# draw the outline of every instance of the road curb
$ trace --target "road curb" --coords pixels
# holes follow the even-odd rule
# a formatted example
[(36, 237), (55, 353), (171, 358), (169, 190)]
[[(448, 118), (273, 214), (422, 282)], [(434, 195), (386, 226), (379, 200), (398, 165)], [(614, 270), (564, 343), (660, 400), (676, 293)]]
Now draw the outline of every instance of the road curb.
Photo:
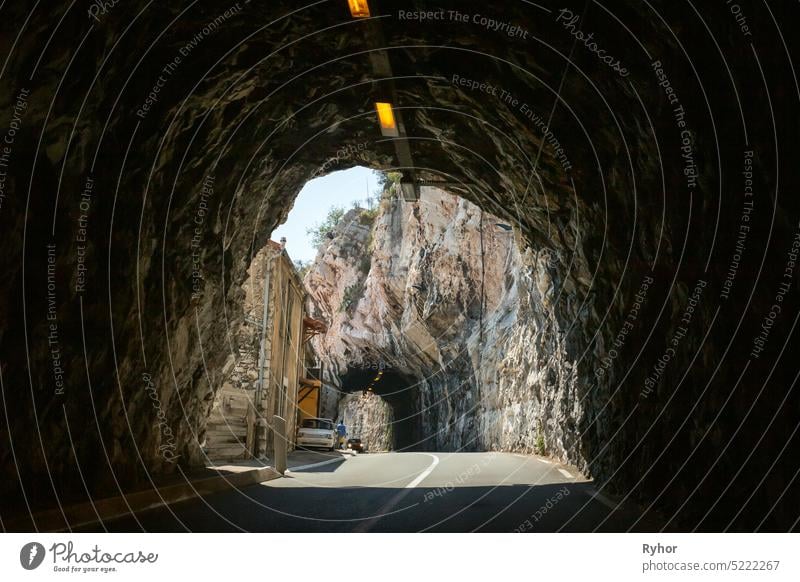
[(256, 469), (235, 473), (203, 478), (153, 489), (63, 507), (63, 513), (58, 509), (37, 513), (32, 516), (18, 517), (5, 523), (6, 531), (26, 531), (61, 532), (131, 515), (132, 514), (170, 505), (234, 488), (238, 489), (266, 481), (276, 479), (283, 476), (272, 467), (263, 467)]

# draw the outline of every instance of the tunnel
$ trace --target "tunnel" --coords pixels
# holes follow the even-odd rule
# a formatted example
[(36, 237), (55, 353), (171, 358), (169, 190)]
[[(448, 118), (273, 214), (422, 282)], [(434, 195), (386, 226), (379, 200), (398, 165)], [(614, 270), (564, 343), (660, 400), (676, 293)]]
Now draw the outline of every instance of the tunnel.
[[(520, 310), (539, 330), (514, 353), (536, 363), (519, 367), (520, 381), (488, 399), (473, 377), (485, 365), (464, 352), (418, 356), (432, 383), (393, 366), (376, 392), (394, 408), (396, 448), (530, 450), (540, 434), (552, 453), (616, 492), (665, 511), (687, 530), (786, 530), (797, 526), (798, 402), (796, 389), (797, 249), (798, 177), (788, 161), (798, 157), (792, 131), (800, 93), (778, 22), (797, 22), (797, 4), (784, 3), (753, 15), (762, 32), (754, 42), (743, 36), (723, 4), (694, 8), (671, 2), (631, 3), (611, 8), (592, 2), (428, 2), (374, 1), (368, 18), (353, 18), (346, 2), (180, 3), (125, 2), (95, 14), (66, 1), (52, 7), (25, 0), (4, 6), (0, 99), (4, 111), (0, 221), (4, 230), (0, 359), (3, 515), (107, 496), (202, 462), (201, 438), (228, 356), (235, 351), (247, 269), (308, 179), (357, 165), (412, 174), (417, 184), (438, 184), (512, 227), (525, 247), (546, 256), (529, 280), (537, 301), (520, 300)], [(402, 135), (382, 135), (375, 104), (389, 102)], [(514, 417), (520, 428), (496, 441), (481, 438), (488, 419), (498, 427)], [(359, 390), (369, 374), (347, 370), (343, 390)], [(472, 299), (459, 309), (479, 322), (482, 304)], [(429, 294), (422, 297), (434, 321), (443, 302)], [(518, 415), (535, 400), (537, 423)], [(444, 370), (465, 392), (436, 379)], [(473, 342), (506, 341), (480, 332)], [(461, 325), (447, 320), (438, 338)]]
[[(348, 393), (371, 392), (387, 403), (392, 411), (391, 422), (387, 428), (391, 435), (390, 442), (392, 451), (411, 451), (426, 450), (426, 443), (420, 423), (418, 383), (413, 377), (395, 369), (375, 370), (357, 368), (349, 371), (342, 377), (341, 391)], [(356, 427), (352, 435), (359, 436)]]

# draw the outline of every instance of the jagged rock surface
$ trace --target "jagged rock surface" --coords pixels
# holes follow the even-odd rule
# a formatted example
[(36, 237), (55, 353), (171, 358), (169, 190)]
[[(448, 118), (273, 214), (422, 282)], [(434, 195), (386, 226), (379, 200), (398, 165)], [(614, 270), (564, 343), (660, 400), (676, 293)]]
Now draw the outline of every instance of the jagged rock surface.
[[(322, 314), (330, 323), (329, 333), (316, 340), (334, 382), (349, 370), (376, 367), (396, 369), (417, 381), (412, 391), (423, 447), (435, 450), (486, 450), (543, 451), (585, 467), (576, 428), (582, 419), (582, 405), (576, 390), (577, 372), (560, 338), (559, 325), (552, 308), (555, 300), (551, 254), (522, 247), (513, 232), (498, 226), (501, 220), (463, 199), (434, 188), (425, 188), (418, 203), (406, 203), (395, 194), (383, 199), (370, 232), (358, 210), (349, 211), (335, 231), (335, 237), (320, 251), (305, 280)], [(373, 433), (381, 428), (381, 417), (369, 426)]]
[(391, 408), (384, 400), (373, 394), (365, 392), (343, 395), (338, 403), (338, 417), (344, 420), (350, 437), (360, 438), (365, 449), (371, 452), (388, 451), (393, 448), (392, 432), (394, 416)]
[[(595, 478), (619, 491), (680, 513), (680, 520), (701, 529), (787, 528), (795, 522), (773, 504), (797, 508), (797, 455), (795, 375), (793, 314), (798, 304), (796, 281), (761, 356), (741, 370), (776, 296), (797, 230), (798, 197), (784, 194), (797, 189), (796, 84), (776, 22), (797, 22), (797, 4), (781, 3), (774, 20), (760, 9), (756, 52), (721, 4), (704, 3), (694, 20), (680, 2), (619, 3), (619, 23), (590, 6), (605, 50), (624, 57), (631, 77), (616, 76), (533, 3), (422, 1), (419, 8), (452, 8), (512, 23), (531, 34), (525, 42), (471, 23), (399, 21), (409, 2), (380, 2), (385, 39), (398, 101), (422, 178), (455, 180), (454, 191), (513, 225), (536, 251), (526, 263), (540, 295), (548, 295), (540, 254), (549, 248), (554, 317), (526, 335), (531, 348), (509, 349), (509, 369), (566, 349), (565, 362), (548, 366), (557, 375), (538, 380), (531, 365), (524, 381), (557, 385), (575, 374), (583, 408), (580, 449)], [(0, 383), (4, 389), (1, 500), (17, 509), (110, 495), (177, 468), (160, 453), (169, 444), (184, 465), (201, 462), (200, 436), (244, 317), (242, 283), (255, 256), (309, 177), (359, 164), (385, 170), (397, 166), (393, 141), (382, 138), (374, 117), (374, 92), (386, 83), (373, 74), (367, 21), (353, 21), (340, 3), (250, 2), (210, 31), (228, 7), (206, 0), (194, 4), (119, 2), (97, 22), (76, 6), (22, 0), (4, 4), (0, 38), (6, 56), (0, 92), (3, 134), (21, 112), (0, 198), (0, 224), (4, 233), (0, 287)], [(483, 350), (437, 354), (424, 340), (424, 328), (447, 318), (427, 289), (419, 295), (420, 311), (398, 320), (421, 349), (413, 366), (434, 367), (447, 361), (465, 377)], [(501, 444), (544, 401), (510, 405), (516, 384), (508, 377), (483, 415), (492, 428), (442, 427), (452, 445), (470, 433), (490, 435)], [(754, 211), (749, 222), (750, 233), (729, 297), (720, 298), (742, 223), (744, 148), (753, 148)], [(697, 167), (697, 186), (688, 192), (681, 140), (673, 109), (651, 65), (658, 58), (681, 101)], [(641, 389), (673, 336), (698, 280), (709, 282), (685, 337), (646, 398)], [(619, 341), (643, 279), (655, 279), (630, 333)], [(441, 289), (468, 305), (465, 327), (475, 319), (474, 289)], [(468, 406), (445, 396), (440, 420), (458, 419)], [(166, 68), (183, 56), (147, 112), (141, 110)], [(456, 77), (498, 87), (511, 101), (456, 82)], [(552, 402), (569, 435), (572, 400)], [(571, 450), (570, 443), (545, 426), (553, 446)], [(714, 468), (698, 481), (698, 459)], [(199, 48), (183, 52), (206, 29)], [(400, 354), (405, 346), (387, 346), (387, 354)]]

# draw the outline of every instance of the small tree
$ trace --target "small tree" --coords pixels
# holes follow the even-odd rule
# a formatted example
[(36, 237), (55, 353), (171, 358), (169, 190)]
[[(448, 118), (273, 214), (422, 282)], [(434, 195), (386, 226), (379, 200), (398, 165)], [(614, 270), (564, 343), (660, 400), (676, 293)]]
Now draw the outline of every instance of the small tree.
[(313, 227), (307, 229), (306, 233), (311, 237), (312, 245), (318, 249), (326, 242), (332, 232), (339, 223), (345, 214), (345, 209), (338, 206), (332, 206), (329, 210), (327, 215), (323, 222), (317, 224)]
[(378, 172), (378, 182), (379, 188), (378, 197), (386, 190), (394, 184), (399, 183), (402, 178), (402, 173), (398, 172)]

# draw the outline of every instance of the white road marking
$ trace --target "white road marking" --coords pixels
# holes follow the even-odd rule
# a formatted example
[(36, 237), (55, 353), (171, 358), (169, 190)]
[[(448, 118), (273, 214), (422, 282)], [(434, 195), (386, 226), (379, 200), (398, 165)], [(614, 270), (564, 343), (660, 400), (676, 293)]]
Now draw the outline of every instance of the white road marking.
[(538, 456), (532, 455), (526, 455), (522, 454), (512, 453), (513, 456), (520, 458), (527, 459), (525, 460), (531, 459), (547, 464), (553, 464), (553, 462), (547, 459)]
[(415, 479), (405, 486), (406, 489), (410, 489), (414, 488), (431, 473), (440, 461), (439, 457), (433, 454), (427, 453), (421, 453), (429, 456), (433, 458), (432, 463), (419, 475)]
[(574, 478), (570, 473), (563, 469), (562, 468), (558, 468), (558, 471), (565, 477), (570, 479), (574, 479)]
[[(440, 460), (438, 456), (428, 453), (418, 453), (427, 455), (433, 458), (432, 462), (427, 468), (395, 495), (383, 506), (378, 511), (374, 516), (362, 523), (354, 529), (354, 532), (367, 532), (383, 517), (392, 513), (392, 509), (400, 503), (404, 497), (410, 493), (409, 489), (413, 489), (432, 472), (434, 468), (438, 465)], [(417, 506), (419, 503), (414, 503), (411, 507)]]

